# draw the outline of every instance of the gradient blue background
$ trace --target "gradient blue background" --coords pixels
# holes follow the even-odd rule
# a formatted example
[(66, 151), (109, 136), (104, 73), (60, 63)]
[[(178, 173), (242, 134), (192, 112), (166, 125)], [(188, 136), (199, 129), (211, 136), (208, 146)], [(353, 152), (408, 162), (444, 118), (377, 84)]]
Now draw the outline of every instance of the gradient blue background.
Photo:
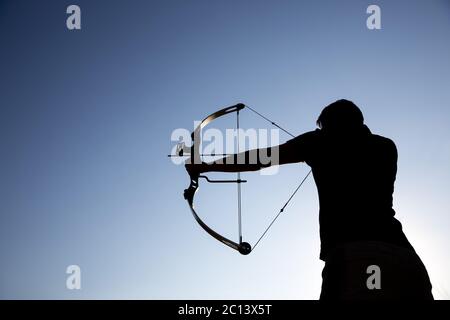
[[(360, 106), (372, 131), (394, 139), (399, 149), (399, 168), (395, 194), (395, 208), (406, 233), (429, 270), (436, 298), (448, 299), (450, 290), (449, 216), (450, 204), (450, 3), (446, 1), (249, 1), (214, 0), (166, 1), (24, 1), (0, 1), (0, 178), (0, 298), (59, 298), (63, 299), (104, 298), (195, 299), (199, 298), (314, 299), (319, 297), (323, 263), (319, 260), (318, 203), (313, 179), (308, 181), (256, 251), (245, 258), (210, 238), (194, 221), (181, 194), (189, 182), (183, 167), (174, 165), (166, 156), (174, 145), (169, 139), (174, 128), (192, 128), (193, 122), (224, 106), (242, 102), (252, 106), (297, 134), (312, 129), (322, 107), (339, 98), (349, 98)], [(245, 175), (251, 182), (243, 187), (244, 239), (253, 243), (308, 169), (304, 164), (283, 168), (278, 176)], [(235, 202), (235, 188), (221, 196), (217, 189), (207, 186), (198, 193), (199, 212), (210, 225), (236, 240)], [(82, 9), (82, 31), (66, 30), (66, 6), (76, 2)], [(366, 8), (374, 2), (382, 9), (382, 30), (371, 31), (366, 28)], [(82, 290), (70, 290), (65, 287), (67, 265), (78, 264), (82, 270)], [(243, 113), (242, 127), (271, 127), (254, 116)]]

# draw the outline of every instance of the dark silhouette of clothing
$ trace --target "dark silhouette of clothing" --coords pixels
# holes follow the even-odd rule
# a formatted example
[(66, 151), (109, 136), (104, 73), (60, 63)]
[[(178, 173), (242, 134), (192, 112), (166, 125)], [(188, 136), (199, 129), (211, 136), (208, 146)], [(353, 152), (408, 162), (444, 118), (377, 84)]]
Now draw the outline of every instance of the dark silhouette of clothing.
[[(323, 281), (320, 299), (325, 301), (333, 300), (433, 300), (432, 288), (426, 268), (416, 253), (412, 250), (384, 242), (365, 241), (336, 245), (328, 254), (322, 274)], [(375, 265), (380, 270), (379, 288), (368, 287), (367, 281), (373, 284), (370, 277), (374, 272), (368, 268)]]
[(320, 258), (324, 261), (330, 249), (341, 243), (368, 240), (385, 242), (411, 249), (413, 249), (403, 232), (401, 224), (394, 216), (393, 201), (392, 197), (397, 168), (397, 151), (395, 145), (391, 140), (371, 133), (367, 126), (363, 126), (360, 130), (339, 134), (328, 134), (323, 130), (317, 130), (305, 133), (289, 141), (280, 147), (280, 163), (304, 161), (311, 167), (318, 191), (320, 206), (319, 220), (320, 224), (321, 249)]
[[(393, 200), (394, 185), (397, 169), (397, 150), (395, 144), (389, 139), (371, 133), (368, 127), (364, 125), (348, 131), (332, 132), (318, 129), (301, 135), (280, 146), (280, 163), (305, 162), (311, 167), (318, 191), (320, 204), (319, 220), (320, 224), (321, 251), (320, 257), (326, 264), (323, 273), (322, 299), (353, 299), (357, 296), (361, 299), (378, 299), (403, 298), (432, 299), (430, 282), (425, 268), (403, 232), (401, 223), (394, 217)], [(366, 279), (370, 276), (366, 272), (368, 265), (378, 265), (381, 270), (384, 287), (380, 290), (369, 290), (366, 285)]]

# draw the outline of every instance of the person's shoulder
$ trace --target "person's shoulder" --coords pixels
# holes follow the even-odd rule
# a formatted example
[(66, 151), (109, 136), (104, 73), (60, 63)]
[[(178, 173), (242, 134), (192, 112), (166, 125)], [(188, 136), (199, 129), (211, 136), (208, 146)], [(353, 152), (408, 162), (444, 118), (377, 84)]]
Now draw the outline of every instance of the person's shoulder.
[(395, 145), (394, 141), (392, 139), (376, 134), (371, 134), (372, 139), (375, 141), (386, 144), (391, 145)]
[(288, 145), (293, 145), (300, 146), (300, 145), (303, 147), (309, 145), (315, 145), (320, 135), (320, 130), (312, 130), (314, 131), (309, 131), (301, 134), (293, 138), (286, 143)]
[(321, 135), (320, 129), (316, 129), (316, 130), (309, 131), (302, 134), (293, 139), (294, 140), (304, 142), (313, 142), (317, 140)]
[(379, 145), (386, 149), (389, 149), (393, 151), (394, 152), (396, 152), (397, 149), (395, 144), (393, 140), (389, 138), (379, 135), (375, 134), (371, 134), (371, 137), (374, 142)]
[(316, 129), (311, 131), (306, 132), (299, 136), (302, 137), (309, 138), (313, 139), (318, 137), (321, 136), (321, 131), (320, 129)]

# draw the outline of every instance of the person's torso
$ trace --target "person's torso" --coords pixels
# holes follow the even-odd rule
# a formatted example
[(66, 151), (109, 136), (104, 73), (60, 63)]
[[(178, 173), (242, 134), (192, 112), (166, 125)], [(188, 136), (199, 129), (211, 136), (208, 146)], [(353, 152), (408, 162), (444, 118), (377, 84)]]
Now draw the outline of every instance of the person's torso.
[(381, 241), (412, 248), (403, 233), (400, 222), (394, 218), (393, 199), (394, 184), (397, 170), (397, 153), (395, 145), (390, 139), (371, 134), (368, 128), (364, 126), (364, 130), (357, 134), (340, 136), (328, 135), (318, 131), (307, 163), (312, 167), (314, 177), (318, 189), (320, 205), (320, 211), (321, 259), (326, 256), (328, 250), (337, 244), (362, 240)]

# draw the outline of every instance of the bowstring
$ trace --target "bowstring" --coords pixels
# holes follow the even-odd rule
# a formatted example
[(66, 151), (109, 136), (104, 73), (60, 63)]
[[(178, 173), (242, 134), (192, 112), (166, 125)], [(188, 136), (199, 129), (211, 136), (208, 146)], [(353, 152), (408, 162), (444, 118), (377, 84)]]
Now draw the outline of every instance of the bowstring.
[[(243, 243), (242, 242), (242, 232), (241, 211), (241, 173), (237, 171), (237, 182), (238, 180), (237, 187), (238, 206), (237, 211), (238, 209), (238, 224), (239, 244)], [(237, 110), (237, 139), (237, 153), (241, 152), (240, 151), (240, 127), (239, 114), (239, 110)]]
[[(309, 171), (291, 195), (286, 202), (279, 211), (278, 213), (272, 220), (268, 226), (259, 238), (255, 244), (252, 249), (253, 252), (255, 249), (259, 243), (264, 237), (275, 222), (293, 198), (297, 192), (301, 187), (310, 175), (312, 171), (313, 170), (309, 170)], [(292, 139), (296, 137), (291, 133), (273, 121), (263, 115), (257, 111), (247, 105), (244, 106), (253, 112), (260, 117), (276, 127), (292, 137)], [(239, 211), (240, 209), (240, 202), (239, 204)], [(238, 112), (238, 118), (239, 116), (239, 110)], [(238, 184), (238, 188), (239, 186), (241, 184)], [(239, 197), (240, 199), (240, 195), (239, 193)], [(239, 126), (239, 121), (238, 124)], [(238, 134), (239, 136), (239, 131)]]
[(301, 183), (299, 184), (295, 190), (291, 195), (287, 201), (279, 211), (277, 215), (273, 219), (269, 225), (259, 238), (253, 247), (252, 251), (254, 251), (257, 246), (259, 243), (269, 230), (281, 214), (292, 199), (303, 184), (309, 176), (311, 173), (311, 169), (303, 179)]

